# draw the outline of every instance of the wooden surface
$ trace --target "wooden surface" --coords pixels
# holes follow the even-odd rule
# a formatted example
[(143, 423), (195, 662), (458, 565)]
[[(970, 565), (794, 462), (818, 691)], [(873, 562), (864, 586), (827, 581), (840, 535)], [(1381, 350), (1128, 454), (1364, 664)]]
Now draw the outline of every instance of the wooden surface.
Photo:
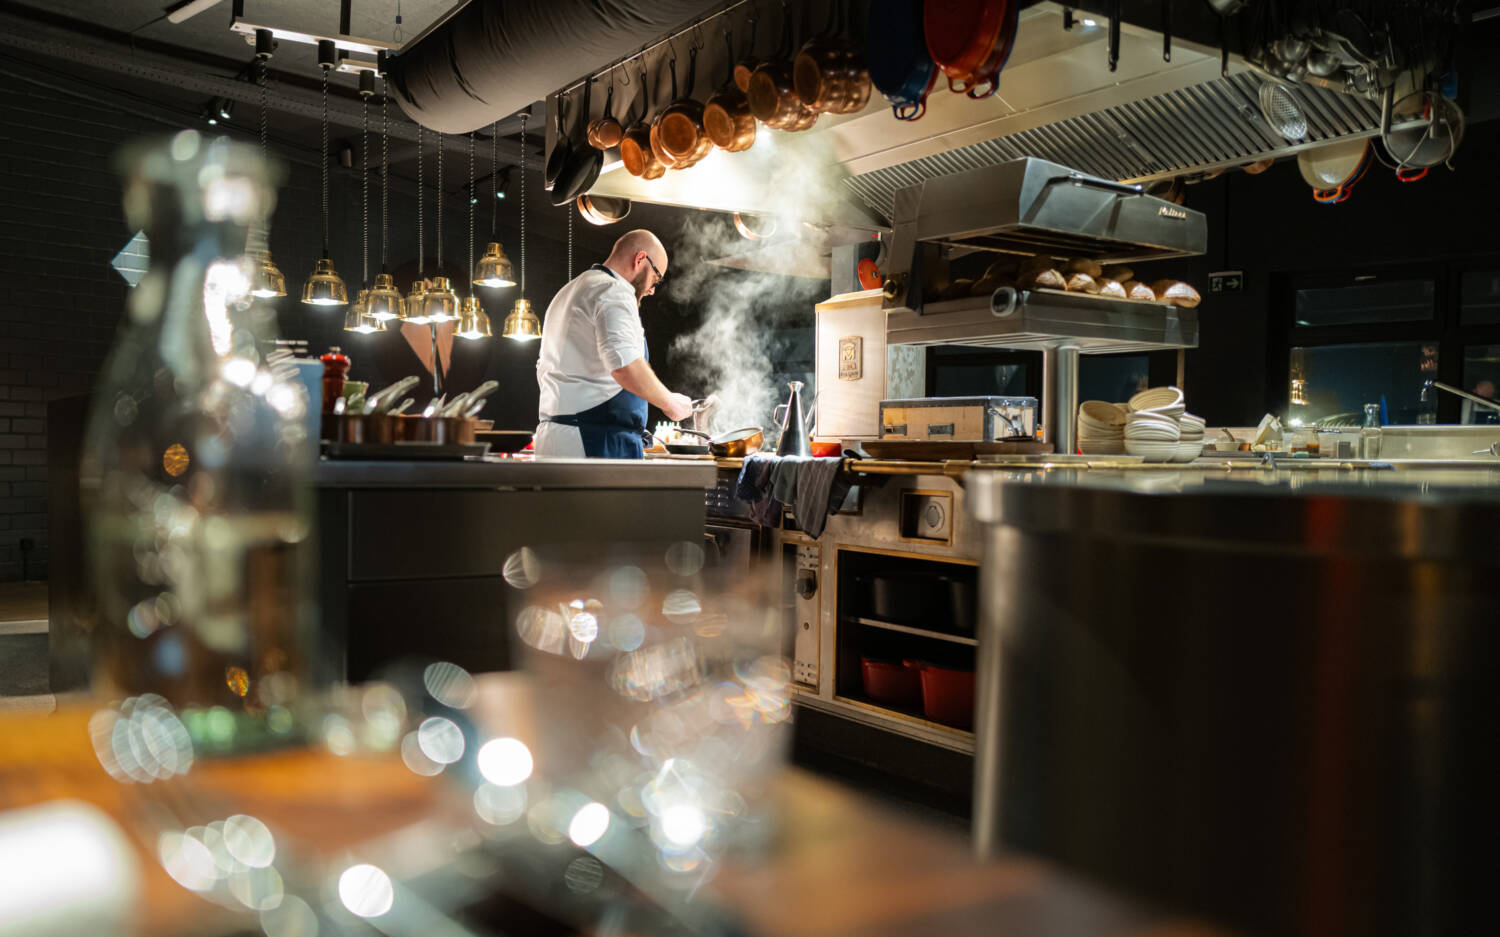
[[(966, 839), (895, 814), (846, 788), (795, 769), (785, 769), (770, 786), (774, 832), (763, 849), (731, 857), (697, 900), (715, 903), (739, 923), (746, 937), (882, 937), (886, 935), (1024, 935), (1028, 937), (1206, 937), (1219, 931), (1150, 914), (1066, 878), (1041, 863), (1018, 859), (975, 862)], [(71, 705), (51, 715), (0, 717), (0, 811), (71, 797), (96, 804), (121, 825), (136, 846), (144, 876), (139, 934), (210, 936), (243, 927), (245, 921), (179, 886), (165, 874), (155, 855), (155, 831), (148, 818), (168, 802), (179, 820), (204, 823), (242, 812), (262, 819), (276, 834), (279, 846), (307, 859), (335, 861), (347, 855), (401, 869), (397, 832), (441, 839), (474, 822), (452, 779), (418, 777), (395, 757), (337, 757), (323, 751), (302, 749), (242, 757), (197, 760), (188, 774), (166, 784), (126, 785), (109, 779), (92, 753), (87, 724), (95, 705)], [(479, 677), (480, 697), (472, 714), (486, 732), (525, 737), (539, 705), (522, 676), (496, 674)]]

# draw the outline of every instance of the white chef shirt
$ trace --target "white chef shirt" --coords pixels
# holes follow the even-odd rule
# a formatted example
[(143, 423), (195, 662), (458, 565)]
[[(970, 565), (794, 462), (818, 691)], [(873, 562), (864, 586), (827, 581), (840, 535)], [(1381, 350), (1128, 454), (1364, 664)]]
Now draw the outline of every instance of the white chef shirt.
[[(539, 420), (550, 415), (575, 414), (604, 403), (622, 389), (611, 373), (645, 356), (646, 341), (634, 290), (623, 278), (602, 269), (590, 268), (568, 283), (554, 296), (546, 312), (536, 369), (539, 388)], [(577, 428), (542, 422), (536, 437), (537, 456), (583, 456), (582, 445)]]

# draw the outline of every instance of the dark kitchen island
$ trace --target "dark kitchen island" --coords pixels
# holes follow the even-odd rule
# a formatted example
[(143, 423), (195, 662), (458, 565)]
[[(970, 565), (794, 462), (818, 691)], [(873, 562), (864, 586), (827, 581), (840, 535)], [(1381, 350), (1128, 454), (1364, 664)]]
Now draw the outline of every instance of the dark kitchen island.
[(658, 550), (678, 541), (701, 543), (705, 511), (704, 490), (715, 482), (712, 462), (586, 460), (426, 462), (324, 460), (316, 472), (320, 545), (318, 574), (323, 630), (330, 647), (345, 647), (344, 678), (363, 681), (385, 664), (409, 657), (443, 658), (477, 672), (510, 668), (510, 600), (516, 593), (503, 576), (506, 560), (521, 547), (543, 548), (585, 543), (607, 550)]

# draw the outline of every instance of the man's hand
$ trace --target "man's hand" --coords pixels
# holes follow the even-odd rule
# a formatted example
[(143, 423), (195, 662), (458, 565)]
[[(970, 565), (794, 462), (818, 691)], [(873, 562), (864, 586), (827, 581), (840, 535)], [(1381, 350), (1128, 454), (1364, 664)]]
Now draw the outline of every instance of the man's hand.
[(674, 421), (680, 421), (688, 418), (693, 412), (692, 403), (690, 398), (680, 393), (671, 393), (661, 402), (661, 409), (668, 419)]

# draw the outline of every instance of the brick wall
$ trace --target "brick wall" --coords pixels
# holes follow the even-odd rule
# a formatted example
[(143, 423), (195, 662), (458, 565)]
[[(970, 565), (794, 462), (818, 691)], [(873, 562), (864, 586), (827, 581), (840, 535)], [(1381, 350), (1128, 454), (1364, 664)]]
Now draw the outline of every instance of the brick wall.
[[(0, 174), (0, 263), (4, 301), (0, 306), (0, 582), (22, 577), (21, 542), (31, 542), (25, 570), (32, 579), (46, 578), (48, 555), (46, 488), (46, 400), (90, 392), (120, 323), (128, 287), (109, 262), (135, 233), (124, 224), (114, 157), (125, 142), (141, 136), (171, 134), (173, 125), (111, 105), (91, 86), (75, 89), (95, 100), (19, 82), (0, 97), (6, 171)], [(342, 309), (324, 314), (302, 314), (294, 297), (320, 252), (319, 183), (315, 154), (293, 153), (272, 224), (270, 247), (292, 294), (277, 301), (283, 334), (307, 339), (313, 351), (361, 340), (396, 340), (394, 336), (356, 337), (342, 331)], [(536, 414), (535, 347), (492, 340), (487, 376), (503, 382), (486, 414), (502, 426), (527, 424)], [(335, 264), (354, 292), (360, 276), (360, 207), (357, 175), (336, 169), (332, 177), (330, 223)], [(528, 241), (528, 294), (540, 310), (563, 281), (566, 260), (562, 243), (534, 235), (537, 212), (563, 212), (534, 201)], [(416, 255), (415, 204), (412, 194), (392, 192), (390, 253), (393, 267)], [(444, 258), (462, 263), (467, 250), (467, 207), (461, 198), (450, 198), (444, 208)], [(481, 291), (497, 332), (515, 291)], [(450, 192), (462, 178), (467, 161), (451, 152), (444, 167)], [(489, 229), (488, 205), (481, 202), (476, 219), (477, 250), (482, 248)], [(513, 259), (519, 260), (517, 231), (503, 223), (499, 233)], [(378, 222), (379, 177), (371, 184), (371, 217)], [(378, 227), (371, 234), (371, 270), (378, 271)], [(429, 194), (427, 252), (432, 253), (433, 204)], [(514, 223), (517, 209), (509, 199), (500, 214)]]

